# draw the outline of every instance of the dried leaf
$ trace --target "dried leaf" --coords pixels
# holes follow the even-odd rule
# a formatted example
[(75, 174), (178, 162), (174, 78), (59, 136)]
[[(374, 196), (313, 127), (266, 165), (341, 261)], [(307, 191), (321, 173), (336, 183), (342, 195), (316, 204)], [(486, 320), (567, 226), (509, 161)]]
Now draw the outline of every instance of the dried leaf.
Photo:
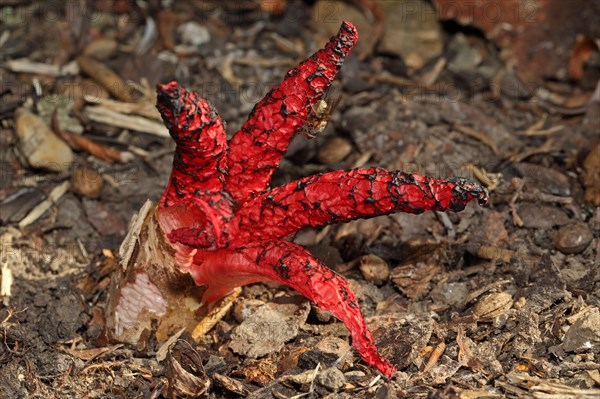
[(167, 379), (167, 396), (174, 399), (175, 397), (194, 398), (206, 393), (211, 384), (209, 378), (205, 375), (201, 357), (186, 341), (179, 340), (169, 351), (165, 372)]

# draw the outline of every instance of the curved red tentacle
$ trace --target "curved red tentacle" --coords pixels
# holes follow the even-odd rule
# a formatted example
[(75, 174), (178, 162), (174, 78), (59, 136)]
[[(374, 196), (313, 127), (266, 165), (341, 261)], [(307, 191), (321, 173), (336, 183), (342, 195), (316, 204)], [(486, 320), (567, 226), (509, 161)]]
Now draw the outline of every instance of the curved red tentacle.
[(395, 367), (382, 357), (377, 351), (374, 340), (365, 322), (356, 297), (343, 277), (334, 272), (299, 245), (283, 240), (255, 242), (246, 247), (231, 251), (211, 252), (198, 252), (194, 257), (194, 264), (190, 267), (190, 272), (196, 283), (209, 286), (203, 297), (203, 302), (213, 302), (227, 294), (235, 287), (259, 281), (269, 281), (278, 282), (294, 289), (315, 303), (319, 308), (331, 311), (333, 315), (345, 324), (351, 334), (353, 345), (364, 360), (388, 377), (396, 371)]

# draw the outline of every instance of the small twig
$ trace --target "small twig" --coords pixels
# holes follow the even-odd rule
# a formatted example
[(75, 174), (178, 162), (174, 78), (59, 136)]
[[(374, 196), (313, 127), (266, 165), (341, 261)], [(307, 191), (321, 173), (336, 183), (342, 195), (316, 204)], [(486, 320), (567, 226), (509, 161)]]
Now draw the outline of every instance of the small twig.
[(381, 375), (379, 374), (367, 385), (366, 389), (373, 387), (380, 379), (381, 381)]
[(124, 114), (117, 112), (101, 106), (87, 106), (84, 114), (92, 121), (131, 130), (144, 132), (162, 137), (169, 137), (169, 131), (161, 124), (152, 120), (143, 117)]
[(311, 378), (311, 384), (308, 392), (307, 392), (290, 397), (287, 399), (299, 399), (312, 394), (314, 391), (314, 382), (318, 374), (318, 371), (320, 367), (320, 361), (315, 368), (313, 375)]
[(118, 151), (98, 143), (84, 136), (70, 132), (70, 131), (61, 129), (58, 117), (57, 109), (55, 109), (52, 115), (51, 124), (53, 132), (70, 146), (73, 150), (82, 150), (108, 163), (116, 162), (126, 162), (132, 159), (131, 154), (122, 153)]
[(469, 252), (483, 259), (495, 261), (500, 261), (509, 264), (515, 259), (516, 259), (529, 264), (534, 264), (540, 261), (539, 257), (522, 252), (518, 252), (501, 248), (491, 245), (467, 244)]
[(85, 367), (85, 368), (81, 370), (80, 374), (85, 374), (90, 371), (97, 369), (102, 369), (106, 370), (111, 373), (114, 379), (114, 373), (112, 369), (113, 367), (117, 366), (121, 366), (126, 364), (132, 360), (130, 359), (124, 359), (126, 360), (121, 360), (115, 361), (105, 362), (97, 364), (91, 364)]
[(448, 215), (448, 214), (441, 212), (437, 211), (436, 214), (441, 222), (444, 226), (446, 229), (449, 238), (454, 239), (456, 236), (456, 232), (454, 228), (454, 226)]
[(23, 228), (31, 224), (36, 221), (39, 217), (57, 202), (68, 190), (70, 186), (70, 181), (65, 181), (57, 186), (52, 190), (48, 196), (48, 198), (41, 202), (35, 207), (19, 222), (18, 227)]
[(554, 139), (550, 138), (540, 147), (531, 148), (525, 152), (514, 154), (508, 158), (515, 163), (521, 162), (530, 157), (534, 155), (543, 154), (549, 153), (555, 151), (556, 149), (554, 145), (555, 143)]
[(445, 57), (441, 57), (436, 63), (431, 70), (423, 74), (420, 78), (420, 82), (424, 84), (424, 85), (428, 87), (434, 84), (443, 70), (447, 63), (447, 59)]
[(520, 135), (528, 137), (543, 136), (550, 135), (559, 131), (563, 130), (565, 127), (564, 125), (557, 125), (547, 129), (532, 130), (528, 129), (525, 131), (519, 133)]
[[(520, 200), (528, 202), (534, 202), (553, 203), (563, 205), (569, 205), (573, 204), (573, 197), (563, 197), (551, 194), (540, 192), (536, 190), (532, 192), (525, 192), (521, 191), (518, 196), (517, 200)], [(510, 203), (515, 196), (515, 192), (511, 195), (503, 195), (501, 194), (494, 196), (495, 203)]]
[(562, 369), (563, 368), (569, 370), (600, 370), (600, 363), (592, 362), (573, 363), (573, 362), (564, 361), (560, 363)]
[(521, 227), (525, 224), (520, 217), (517, 212), (516, 206), (516, 202), (517, 202), (522, 192), (524, 185), (524, 179), (514, 178), (513, 183), (516, 187), (516, 191), (509, 202), (509, 206), (513, 220), (513, 224), (516, 226)]
[(99, 83), (115, 97), (124, 102), (133, 102), (134, 98), (129, 86), (126, 83), (118, 74), (104, 64), (87, 55), (81, 55), (76, 59), (77, 63), (83, 72)]
[(471, 163), (467, 163), (463, 166), (468, 170), (480, 181), (484, 184), (489, 191), (494, 191), (497, 187), (503, 175), (499, 173), (491, 173), (482, 168), (480, 168)]
[(58, 77), (70, 75), (79, 75), (79, 68), (76, 62), (71, 62), (63, 66), (58, 65), (33, 62), (26, 58), (7, 61), (4, 65), (5, 67), (13, 72), (20, 73), (29, 73), (37, 75), (42, 75), (54, 77)]
[(314, 382), (318, 374), (318, 372), (320, 368), (320, 361), (315, 368), (311, 383), (309, 391), (309, 393), (313, 393), (314, 391)]
[(446, 345), (442, 338), (439, 343), (435, 346), (431, 352), (430, 356), (422, 371), (425, 373), (431, 370), (435, 365), (444, 352), (446, 348)]

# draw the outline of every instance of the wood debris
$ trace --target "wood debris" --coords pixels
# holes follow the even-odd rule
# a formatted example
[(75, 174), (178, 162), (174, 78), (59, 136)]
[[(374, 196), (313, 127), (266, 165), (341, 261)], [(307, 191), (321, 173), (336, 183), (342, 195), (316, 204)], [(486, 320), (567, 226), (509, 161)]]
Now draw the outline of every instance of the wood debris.
[(125, 114), (100, 106), (89, 106), (85, 108), (84, 115), (94, 122), (102, 123), (111, 126), (115, 126), (120, 128), (152, 134), (161, 137), (169, 137), (169, 133), (165, 126), (162, 123), (156, 122), (140, 116), (134, 116)]
[(61, 130), (56, 111), (52, 118), (52, 128), (55, 134), (67, 143), (72, 149), (85, 151), (108, 163), (117, 162), (126, 162), (132, 160), (132, 155), (124, 152), (120, 152), (95, 142), (84, 136), (62, 129)]
[(38, 220), (42, 215), (45, 212), (58, 202), (59, 199), (67, 192), (70, 187), (70, 181), (65, 181), (53, 188), (46, 199), (41, 202), (26, 215), (17, 225), (21, 228), (28, 226)]
[(129, 102), (133, 101), (134, 97), (131, 91), (131, 87), (117, 74), (105, 65), (96, 60), (90, 56), (86, 55), (80, 55), (77, 59), (77, 63), (83, 72), (98, 82), (116, 98), (122, 101)]
[(233, 292), (223, 299), (197, 324), (192, 333), (192, 337), (197, 340), (205, 335), (226, 315), (241, 292), (241, 287), (236, 287)]
[(79, 74), (80, 70), (76, 62), (72, 62), (63, 66), (58, 65), (35, 62), (25, 58), (6, 61), (4, 65), (5, 67), (14, 72), (21, 73), (28, 73), (38, 75), (44, 75), (54, 77), (61, 77)]
[(12, 292), (13, 277), (12, 272), (8, 264), (3, 262), (3, 263), (0, 269), (0, 297), (4, 298), (5, 297), (10, 297)]

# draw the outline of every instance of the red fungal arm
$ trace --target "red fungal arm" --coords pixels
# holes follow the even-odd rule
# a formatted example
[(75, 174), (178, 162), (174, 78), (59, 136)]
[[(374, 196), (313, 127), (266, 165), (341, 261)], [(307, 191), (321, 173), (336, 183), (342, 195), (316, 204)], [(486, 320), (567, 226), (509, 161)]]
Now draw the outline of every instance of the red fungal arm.
[(285, 153), (292, 137), (305, 122), (312, 107), (325, 93), (335, 78), (345, 59), (357, 40), (357, 31), (351, 23), (344, 22), (337, 35), (330, 40), (326, 47), (310, 57), (296, 68), (288, 72), (284, 80), (267, 94), (255, 107), (246, 122), (230, 141), (227, 165), (229, 173), (226, 183), (226, 189), (236, 203), (241, 203), (254, 196), (261, 193), (267, 188), (273, 172), (279, 164), (281, 158)]
[[(482, 205), (487, 203), (489, 195), (486, 189), (479, 184), (460, 178), (442, 180), (400, 172), (393, 172), (378, 168), (337, 171), (312, 176), (275, 188), (244, 204), (236, 213), (230, 223), (239, 231), (234, 241), (229, 243), (230, 248), (245, 244), (249, 239), (284, 238), (306, 227), (317, 227), (333, 223), (345, 222), (360, 218), (366, 218), (400, 212), (419, 214), (427, 210), (442, 211), (461, 211), (469, 201), (476, 200)], [(194, 247), (203, 247), (197, 235), (202, 234), (201, 228), (182, 228), (172, 232), (169, 239)]]
[(266, 192), (271, 177), (293, 136), (305, 122), (312, 107), (325, 93), (358, 36), (352, 24), (344, 23), (338, 34), (326, 46), (295, 69), (255, 107), (248, 120), (230, 141), (228, 149), (223, 122), (209, 103), (174, 83), (158, 86), (158, 108), (177, 145), (171, 177), (158, 206), (157, 214), (162, 230), (171, 241), (175, 259), (181, 271), (190, 273), (197, 284), (207, 286), (203, 299), (205, 303), (215, 302), (236, 287), (255, 282), (268, 280), (283, 283), (303, 294), (323, 309), (329, 310), (348, 327), (355, 347), (365, 361), (389, 377), (396, 369), (378, 354), (355, 297), (345, 281), (299, 246), (281, 239), (307, 226), (317, 226), (398, 212), (420, 213), (429, 210), (461, 210), (473, 199), (484, 205), (488, 199), (488, 191), (478, 184), (457, 178), (442, 180), (376, 168), (331, 172), (309, 177)]
[(365, 361), (376, 368), (388, 378), (397, 370), (380, 355), (376, 349), (374, 340), (365, 322), (356, 298), (345, 280), (324, 265), (301, 246), (284, 240), (275, 240), (255, 243), (250, 246), (233, 251), (221, 252), (204, 252), (197, 254), (190, 272), (197, 284), (209, 285), (202, 302), (214, 302), (238, 286), (258, 281), (272, 281), (281, 283), (294, 289), (312, 301), (322, 309), (330, 311), (345, 324), (351, 334), (353, 345)]
[[(157, 86), (157, 105), (164, 122), (177, 145), (174, 157), (172, 172), (166, 189), (159, 202), (159, 219), (166, 232), (178, 227), (193, 227), (207, 230), (205, 240), (212, 241), (222, 241), (223, 226), (232, 214), (232, 202), (224, 190), (226, 166), (227, 140), (223, 123), (213, 106), (193, 92), (179, 86), (176, 81)], [(182, 207), (188, 214), (183, 218)]]
[(225, 157), (227, 150), (227, 140), (223, 123), (213, 106), (193, 92), (178, 86), (178, 82), (174, 81), (164, 85), (158, 85), (157, 105), (164, 122), (177, 145), (173, 164), (173, 168), (170, 180), (161, 202), (165, 206), (171, 206), (177, 203), (183, 198), (193, 197), (195, 191), (199, 191), (205, 194), (223, 191), (224, 185)]
[(237, 211), (232, 223), (237, 223), (242, 233), (238, 236), (243, 243), (248, 236), (284, 238), (305, 227), (313, 227), (388, 214), (401, 211), (416, 214), (429, 210), (442, 211), (460, 211), (472, 200), (477, 199), (480, 204), (487, 203), (489, 195), (486, 189), (477, 183), (458, 178), (442, 180), (400, 172), (392, 172), (379, 168), (337, 171), (311, 176), (272, 190), (250, 201)]

